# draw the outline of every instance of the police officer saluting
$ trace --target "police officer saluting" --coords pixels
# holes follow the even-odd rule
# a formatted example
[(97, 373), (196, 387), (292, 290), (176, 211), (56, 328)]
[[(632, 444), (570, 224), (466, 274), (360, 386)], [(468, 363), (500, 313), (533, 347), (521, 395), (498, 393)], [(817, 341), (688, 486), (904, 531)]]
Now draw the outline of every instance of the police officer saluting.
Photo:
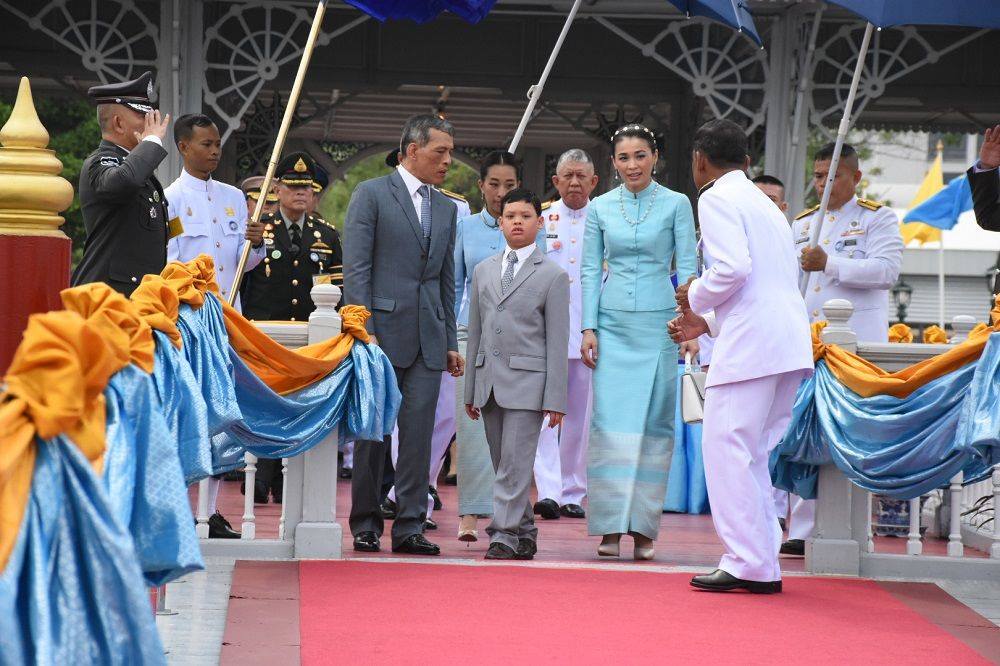
[(306, 321), (314, 308), (310, 293), (316, 275), (342, 274), (342, 249), (339, 235), (335, 228), (307, 212), (314, 196), (313, 186), (315, 163), (307, 154), (299, 152), (288, 155), (277, 165), (276, 176), (280, 179), (275, 191), (279, 199), (279, 211), (262, 218), (264, 229), (265, 256), (262, 263), (246, 274), (241, 293), (243, 313), (248, 319)]
[(147, 72), (134, 81), (91, 87), (87, 94), (96, 105), (102, 140), (98, 149), (86, 159), (81, 170), (79, 193), (87, 238), (83, 257), (73, 276), (73, 286), (93, 282), (105, 282), (128, 297), (146, 274), (157, 274), (165, 267), (167, 241), (172, 235), (168, 225), (167, 205), (161, 185), (152, 173), (167, 154), (163, 142), (170, 116), (162, 116), (156, 108), (151, 73)]

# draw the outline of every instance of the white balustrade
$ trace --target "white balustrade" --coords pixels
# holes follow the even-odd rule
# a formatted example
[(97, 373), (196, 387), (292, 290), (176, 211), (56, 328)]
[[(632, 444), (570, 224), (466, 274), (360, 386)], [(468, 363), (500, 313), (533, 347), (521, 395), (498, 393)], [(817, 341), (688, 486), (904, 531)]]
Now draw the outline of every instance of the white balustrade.
[(244, 512), (242, 517), (241, 534), (241, 538), (245, 540), (251, 540), (256, 538), (256, 525), (254, 509), (257, 465), (257, 457), (247, 452), (244, 458), (245, 465), (244, 472)]
[(207, 478), (200, 481), (197, 488), (197, 514), (196, 533), (199, 538), (208, 538), (209, 532), (208, 517), (208, 485), (209, 481)]
[[(930, 555), (923, 531), (922, 498), (908, 500), (908, 529), (905, 555), (876, 552), (872, 531), (871, 494), (849, 482), (834, 464), (820, 467), (815, 533), (806, 543), (806, 570), (815, 573), (833, 573), (874, 577), (980, 579), (1000, 577), (1000, 516), (995, 515), (1000, 503), (1000, 465), (994, 468), (992, 477), (963, 488), (961, 472), (951, 479), (947, 488), (933, 495), (945, 498), (941, 507), (948, 525), (945, 555)], [(826, 302), (823, 309), (828, 324), (821, 334), (822, 340), (854, 352), (888, 371), (894, 371), (944, 352), (952, 345), (964, 341), (977, 323), (973, 317), (956, 316), (952, 323), (953, 334), (948, 345), (916, 344), (859, 343), (848, 323), (854, 309), (849, 302), (839, 299)], [(966, 547), (988, 553), (990, 558), (969, 557)], [(930, 501), (927, 511), (935, 505)]]

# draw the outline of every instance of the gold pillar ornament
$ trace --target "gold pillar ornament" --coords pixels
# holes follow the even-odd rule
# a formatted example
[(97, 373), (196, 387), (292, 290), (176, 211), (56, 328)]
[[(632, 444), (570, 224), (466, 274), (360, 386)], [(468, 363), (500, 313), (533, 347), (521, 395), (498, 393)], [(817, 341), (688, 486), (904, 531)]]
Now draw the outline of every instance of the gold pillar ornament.
[(67, 238), (59, 228), (65, 221), (58, 213), (67, 209), (72, 204), (74, 192), (72, 185), (60, 175), (64, 166), (52, 150), (47, 149), (49, 134), (40, 121), (35, 109), (28, 77), (21, 77), (17, 97), (9, 119), (0, 131), (0, 222), (0, 235), (41, 236)]

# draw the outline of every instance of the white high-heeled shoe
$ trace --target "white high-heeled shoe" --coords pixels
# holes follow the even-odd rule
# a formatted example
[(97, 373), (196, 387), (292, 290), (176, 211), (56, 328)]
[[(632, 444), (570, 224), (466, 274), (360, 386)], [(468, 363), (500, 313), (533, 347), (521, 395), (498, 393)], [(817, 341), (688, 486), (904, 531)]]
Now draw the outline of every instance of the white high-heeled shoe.
[(470, 543), (478, 541), (478, 531), (476, 527), (476, 521), (471, 521), (473, 526), (472, 527), (464, 526), (465, 521), (463, 516), (459, 527), (458, 536), (458, 540), (463, 542)]
[(612, 542), (607, 541), (607, 536), (605, 536), (597, 550), (599, 556), (604, 557), (620, 557), (620, 535), (618, 535), (618, 539)]
[(653, 542), (650, 538), (648, 541), (648, 545), (640, 545), (639, 537), (642, 535), (632, 534), (635, 543), (634, 548), (634, 560), (653, 560), (655, 553)]

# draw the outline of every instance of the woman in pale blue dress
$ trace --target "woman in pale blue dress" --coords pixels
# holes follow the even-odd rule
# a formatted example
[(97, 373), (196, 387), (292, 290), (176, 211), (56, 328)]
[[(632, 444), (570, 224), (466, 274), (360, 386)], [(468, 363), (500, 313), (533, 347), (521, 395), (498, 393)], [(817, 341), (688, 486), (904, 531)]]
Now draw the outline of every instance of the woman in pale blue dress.
[[(651, 559), (663, 508), (673, 447), (678, 348), (667, 335), (666, 323), (675, 316), (676, 303), (670, 273), (675, 262), (678, 281), (683, 284), (696, 274), (695, 232), (691, 205), (687, 197), (660, 185), (652, 179), (658, 155), (654, 134), (641, 125), (627, 125), (613, 135), (613, 163), (621, 185), (592, 201), (587, 216), (581, 274), (584, 336), (581, 351), (584, 363), (593, 368), (593, 410), (588, 451), (588, 533), (603, 536), (598, 555), (618, 557), (620, 537), (626, 533), (634, 537), (635, 559)], [(680, 352), (697, 353), (697, 342), (685, 343)], [(607, 279), (601, 286), (606, 261)]]

